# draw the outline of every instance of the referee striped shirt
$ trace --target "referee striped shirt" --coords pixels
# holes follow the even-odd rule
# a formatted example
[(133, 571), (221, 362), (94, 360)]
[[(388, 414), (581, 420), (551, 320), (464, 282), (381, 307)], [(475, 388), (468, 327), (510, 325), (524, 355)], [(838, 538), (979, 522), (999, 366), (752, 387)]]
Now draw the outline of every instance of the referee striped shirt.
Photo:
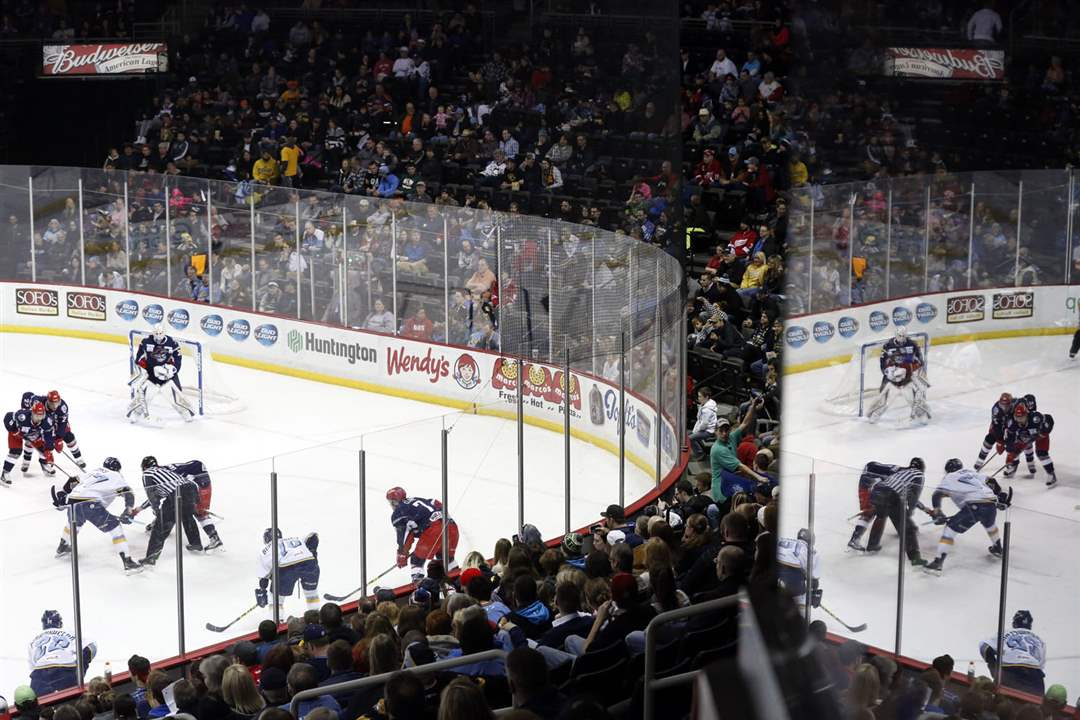
[(148, 496), (157, 500), (175, 492), (183, 484), (188, 482), (184, 476), (167, 467), (157, 466), (143, 471), (143, 484)]
[(879, 481), (878, 487), (887, 487), (893, 490), (902, 498), (907, 497), (908, 504), (914, 504), (919, 498), (925, 481), (923, 472), (913, 468), (903, 468)]

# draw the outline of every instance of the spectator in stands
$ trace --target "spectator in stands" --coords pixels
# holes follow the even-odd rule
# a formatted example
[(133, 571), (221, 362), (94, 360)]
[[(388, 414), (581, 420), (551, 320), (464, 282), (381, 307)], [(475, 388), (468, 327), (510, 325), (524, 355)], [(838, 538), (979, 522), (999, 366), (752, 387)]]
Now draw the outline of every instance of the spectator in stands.
[(508, 624), (512, 624), (522, 630), (525, 636), (532, 640), (537, 640), (551, 629), (552, 625), (550, 610), (538, 599), (536, 581), (529, 575), (520, 575), (513, 582), (514, 610), (499, 621), (502, 628), (506, 628)]
[(543, 655), (538, 651), (523, 645), (511, 651), (506, 659), (508, 681), (515, 708), (529, 711), (542, 718), (557, 717), (566, 703), (567, 698), (550, 683), (548, 668)]
[(440, 697), (438, 715), (438, 720), (491, 720), (494, 716), (485, 699), (484, 694), (476, 684), (468, 678), (456, 678), (444, 688)]
[(260, 154), (260, 158), (254, 163), (251, 173), (253, 179), (257, 182), (265, 184), (276, 184), (279, 173), (278, 164), (274, 159), (268, 149), (263, 149)]
[(994, 8), (994, 3), (990, 0), (986, 0), (980, 9), (975, 12), (968, 21), (966, 27), (966, 33), (968, 39), (980, 44), (992, 45), (996, 43), (998, 34), (1003, 28), (1001, 17)]
[(728, 57), (724, 48), (720, 48), (716, 52), (715, 58), (709, 70), (709, 79), (713, 82), (725, 82), (729, 76), (738, 76), (738, 70), (734, 62)]
[(563, 187), (563, 180), (561, 172), (551, 161), (546, 158), (540, 162), (540, 177), (541, 189), (549, 192), (553, 192)]
[(563, 643), (570, 654), (577, 656), (585, 654), (591, 648), (606, 648), (617, 642), (622, 643), (630, 632), (644, 629), (656, 612), (650, 603), (641, 597), (636, 579), (630, 573), (619, 573), (611, 579), (611, 599), (601, 604), (597, 610), (592, 627), (587, 638), (570, 634)]
[(717, 143), (722, 142), (726, 133), (726, 129), (708, 109), (703, 107), (698, 112), (698, 118), (695, 123), (692, 135), (695, 142), (700, 143)]
[(387, 310), (381, 299), (376, 299), (374, 303), (374, 308), (364, 322), (364, 329), (390, 334), (395, 333), (395, 326), (393, 314)]
[(477, 295), (481, 294), (490, 290), (496, 281), (496, 277), (489, 267), (487, 261), (481, 257), (476, 259), (476, 268), (472, 275), (465, 282), (466, 287), (473, 293)]
[(165, 688), (173, 682), (165, 673), (159, 670), (150, 671), (147, 681), (147, 688), (146, 699), (149, 706), (148, 718), (159, 718), (167, 716), (170, 712), (168, 707), (165, 703), (164, 694)]
[(266, 705), (265, 701), (259, 692), (255, 680), (250, 672), (242, 664), (227, 666), (222, 674), (221, 689), (221, 696), (224, 703), (232, 713), (243, 718), (253, 718), (259, 714)]
[(712, 392), (711, 388), (704, 386), (698, 389), (696, 395), (698, 407), (697, 419), (689, 437), (693, 457), (697, 459), (705, 459), (705, 447), (704, 440), (715, 437), (717, 418), (717, 404), (712, 398)]

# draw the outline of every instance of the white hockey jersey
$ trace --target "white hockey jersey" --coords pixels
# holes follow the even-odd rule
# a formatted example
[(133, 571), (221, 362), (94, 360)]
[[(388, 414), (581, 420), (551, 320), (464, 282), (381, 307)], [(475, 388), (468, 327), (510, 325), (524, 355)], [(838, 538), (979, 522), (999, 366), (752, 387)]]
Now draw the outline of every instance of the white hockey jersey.
[(102, 506), (107, 508), (119, 494), (130, 489), (129, 484), (119, 472), (114, 471), (103, 468), (99, 468), (88, 472), (81, 473), (78, 477), (79, 482), (68, 494), (69, 501), (80, 501), (91, 500), (98, 501)]
[(996, 494), (987, 484), (987, 476), (965, 468), (945, 475), (934, 493), (940, 493), (949, 497), (959, 509), (963, 509), (966, 505), (973, 503), (996, 501)]
[[(1022, 628), (1015, 628), (1005, 632), (1003, 647), (1003, 657), (999, 660), (1002, 668), (1015, 667), (1021, 667), (1041, 670), (1045, 667), (1046, 647), (1044, 641), (1037, 635), (1030, 630)], [(980, 654), (985, 657), (985, 650), (990, 649), (996, 651), (996, 637), (980, 643)]]
[[(74, 668), (77, 664), (77, 642), (74, 634), (59, 628), (48, 628), (41, 633), (29, 644), (28, 658), (31, 671), (53, 668)], [(88, 643), (92, 658), (96, 651), (96, 644)]]
[[(295, 537), (290, 537), (277, 540), (279, 570), (309, 560), (315, 557), (302, 539)], [(258, 576), (262, 578), (268, 577), (273, 572), (272, 543), (267, 543), (262, 550), (258, 559)]]
[[(777, 544), (777, 561), (783, 566), (799, 570), (804, 573), (808, 566), (809, 552), (808, 542), (800, 539), (780, 538)], [(820, 579), (820, 555), (814, 551), (811, 570), (811, 579)]]

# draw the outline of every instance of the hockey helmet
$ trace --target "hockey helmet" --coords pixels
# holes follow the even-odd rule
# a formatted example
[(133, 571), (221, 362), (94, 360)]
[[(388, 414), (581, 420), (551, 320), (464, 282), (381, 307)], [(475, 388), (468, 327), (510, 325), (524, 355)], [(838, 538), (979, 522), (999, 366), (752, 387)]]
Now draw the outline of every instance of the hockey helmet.
[(35, 401), (30, 408), (32, 419), (36, 419), (39, 423), (45, 416), (46, 412), (44, 404), (39, 401)]
[(905, 326), (899, 326), (896, 328), (895, 339), (900, 340), (905, 340), (907, 337), (907, 330)]
[(104, 468), (118, 473), (121, 469), (121, 465), (119, 461), (114, 457), (107, 457), (102, 464)]
[(1024, 628), (1030, 630), (1033, 624), (1033, 617), (1030, 611), (1026, 610), (1018, 610), (1014, 615), (1012, 621), (1012, 626), (1015, 628)]
[(263, 534), (263, 543), (270, 543), (272, 539), (282, 539), (282, 534), (280, 529), (266, 528)]
[(29, 391), (24, 392), (21, 398), (21, 405), (22, 409), (26, 410), (30, 409), (34, 401), (35, 396), (33, 392)]
[(946, 473), (950, 473), (955, 472), (962, 469), (963, 465), (961, 460), (957, 458), (950, 458), (946, 463), (944, 468)]
[(154, 456), (145, 456), (142, 460), (141, 465), (141, 469), (144, 470), (157, 467), (158, 466), (158, 462)]
[(998, 402), (998, 406), (1006, 410), (1012, 407), (1014, 400), (1011, 394), (1007, 392), (1003, 392), (999, 398)]
[(1032, 394), (1027, 394), (1023, 396), (1023, 402), (1027, 407), (1029, 411), (1033, 412), (1037, 410), (1037, 402), (1035, 396)]
[(389, 489), (386, 494), (386, 499), (391, 502), (402, 502), (407, 497), (407, 493), (403, 488), (395, 486)]
[(920, 457), (913, 457), (909, 463), (909, 467), (920, 471), (924, 471), (926, 466), (924, 460)]
[(798, 531), (797, 538), (799, 540), (801, 540), (809, 544), (813, 542), (813, 537), (811, 531), (807, 528), (803, 528)]
[(1027, 424), (1029, 413), (1028, 407), (1023, 402), (1018, 402), (1013, 411), (1013, 416), (1017, 422), (1023, 425)]
[(62, 628), (62, 618), (59, 612), (55, 610), (45, 610), (41, 618), (42, 629), (58, 628)]
[(164, 327), (161, 323), (158, 323), (153, 326), (152, 331), (152, 336), (155, 342), (159, 343), (164, 341), (166, 337), (166, 333)]
[(61, 401), (61, 396), (57, 390), (50, 390), (47, 395), (47, 405), (48, 409), (53, 410), (57, 408)]

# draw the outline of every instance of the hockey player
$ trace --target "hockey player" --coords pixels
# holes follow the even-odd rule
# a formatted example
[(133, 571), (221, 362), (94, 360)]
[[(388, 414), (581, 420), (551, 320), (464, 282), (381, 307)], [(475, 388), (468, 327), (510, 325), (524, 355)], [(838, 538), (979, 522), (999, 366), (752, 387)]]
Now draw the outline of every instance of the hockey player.
[[(141, 566), (130, 557), (130, 551), (122, 525), (131, 522), (135, 501), (134, 495), (128, 483), (120, 473), (121, 465), (116, 458), (108, 457), (101, 468), (70, 478), (61, 491), (52, 488), (53, 505), (59, 510), (65, 510), (69, 504), (74, 506), (76, 532), (87, 520), (102, 532), (111, 536), (114, 547), (119, 554), (124, 570), (129, 573), (141, 570)], [(56, 555), (63, 558), (71, 553), (69, 525), (65, 524)], [(124, 509), (118, 518), (106, 510), (119, 495), (124, 499)]]
[[(1005, 427), (1004, 446), (1007, 454), (1004, 476), (1008, 478), (1015, 475), (1019, 462), (1019, 453), (1023, 451), (1028, 456), (1033, 446), (1039, 462), (1048, 476), (1045, 485), (1052, 488), (1057, 482), (1054, 466), (1049, 454), (1049, 436), (1054, 426), (1053, 416), (1030, 409), (1027, 403), (1018, 403)], [(1028, 471), (1034, 476), (1035, 470), (1034, 464), (1029, 460)]]
[(279, 608), (283, 605), (281, 598), (292, 596), (298, 580), (304, 594), (307, 610), (318, 610), (321, 605), (317, 589), (320, 573), (320, 569), (317, 557), (319, 538), (316, 533), (310, 533), (302, 540), (297, 537), (283, 538), (281, 531), (268, 528), (263, 533), (264, 545), (258, 559), (259, 576), (258, 587), (254, 590), (258, 607), (265, 607), (269, 604), (268, 589), (272, 582), (274, 547), (278, 555), (278, 586), (273, 588)]
[[(955, 536), (965, 532), (977, 523), (983, 524), (991, 543), (988, 552), (995, 557), (1001, 557), (1003, 551), (996, 522), (996, 510), (1007, 508), (1011, 502), (1009, 497), (994, 480), (972, 470), (963, 469), (961, 460), (954, 458), (946, 461), (944, 477), (932, 496), (932, 514), (936, 524), (945, 525), (939, 540), (937, 557), (924, 568), (930, 573), (941, 574), (947, 554), (954, 543)], [(941, 501), (948, 496), (959, 510), (953, 516), (947, 516), (941, 508)]]
[(44, 396), (36, 396), (36, 400), (44, 403), (46, 412), (53, 424), (55, 441), (54, 448), (56, 452), (62, 452), (65, 442), (73, 459), (80, 469), (86, 469), (86, 463), (83, 459), (75, 437), (71, 429), (69, 420), (70, 418), (68, 405), (61, 397), (57, 390), (51, 390)]
[(211, 541), (203, 548), (207, 551), (214, 550), (223, 546), (209, 511), (212, 493), (212, 485), (210, 476), (204, 463), (199, 460), (193, 460), (182, 463), (175, 463), (164, 466), (180, 475), (195, 485), (198, 497), (194, 513), (196, 520)]
[[(820, 574), (820, 558), (818, 552), (814, 549), (812, 562), (810, 556), (810, 544), (811, 534), (807, 528), (799, 529), (797, 539), (781, 538), (777, 541), (776, 557), (778, 564), (778, 580), (785, 591), (793, 597), (799, 606), (800, 612), (804, 611), (807, 601), (815, 608), (820, 605), (822, 593), (819, 582)], [(810, 566), (811, 586), (808, 593), (806, 585), (807, 567)]]
[(980, 654), (989, 666), (991, 674), (996, 676), (996, 672), (999, 661), (1002, 668), (1001, 681), (1003, 686), (1042, 697), (1044, 693), (1044, 671), (1046, 655), (1045, 642), (1031, 630), (1033, 622), (1032, 614), (1026, 610), (1019, 610), (1014, 615), (1012, 621), (1012, 629), (1004, 634), (1003, 656), (999, 659), (996, 652), (997, 644), (996, 638), (981, 642), (979, 648)]
[(33, 451), (38, 451), (41, 468), (47, 476), (54, 476), (53, 449), (55, 445), (55, 439), (52, 422), (47, 415), (44, 404), (34, 401), (29, 409), (20, 409), (4, 416), (4, 425), (8, 432), (8, 453), (0, 473), (0, 483), (8, 487), (11, 483), (10, 474), (21, 448), (22, 454), (21, 473), (28, 473)]
[(177, 521), (176, 512), (176, 494), (180, 493), (180, 522), (188, 542), (187, 549), (194, 552), (203, 552), (195, 514), (198, 498), (195, 484), (173, 470), (158, 465), (156, 458), (147, 455), (141, 463), (143, 485), (147, 495), (147, 502), (144, 506), (154, 507), (155, 517), (146, 554), (140, 564), (153, 566), (160, 556), (164, 543)]
[[(883, 526), (886, 519), (884, 515), (876, 517), (876, 512), (870, 497), (873, 489), (882, 478), (891, 476), (903, 469), (899, 466), (871, 461), (866, 464), (861, 473), (858, 487), (859, 513), (855, 528), (848, 544), (851, 549), (859, 551), (867, 550), (873, 552), (880, 550), (880, 546), (863, 548), (859, 541), (866, 530), (874, 522), (874, 528), (871, 532), (872, 536), (880, 537), (883, 532)], [(922, 460), (914, 457), (908, 467), (922, 469)]]
[[(424, 577), (424, 562), (440, 558), (442, 546), (442, 530), (444, 521), (441, 502), (437, 500), (408, 497), (404, 489), (395, 486), (387, 492), (386, 497), (392, 509), (391, 520), (397, 535), (397, 564), (399, 568), (411, 563), (411, 574), (414, 581)], [(449, 571), (456, 567), (454, 557), (459, 537), (458, 527), (453, 519), (447, 519), (447, 530)], [(410, 550), (415, 538), (417, 546)]]
[(884, 344), (879, 361), (880, 369), (883, 376), (878, 395), (871, 404), (867, 412), (869, 422), (876, 422), (883, 414), (888, 406), (890, 395), (894, 390), (907, 398), (911, 408), (911, 420), (923, 418), (930, 419), (930, 412), (926, 400), (926, 389), (930, 386), (925, 378), (924, 361), (919, 345), (907, 337), (906, 329), (902, 326), (897, 328), (895, 337)]
[[(996, 454), (1001, 454), (1004, 450), (1004, 441), (1005, 427), (1012, 416), (1018, 404), (1024, 404), (1030, 412), (1037, 409), (1036, 397), (1030, 393), (1020, 398), (1015, 397), (1006, 391), (992, 407), (991, 412), (991, 421), (989, 429), (979, 453), (978, 460), (973, 466), (976, 471), (981, 470), (985, 465), (991, 449), (996, 447)], [(1033, 448), (1029, 447), (1025, 450), (1025, 456), (1030, 474), (1034, 475), (1035, 469)]]
[[(919, 500), (925, 481), (924, 473), (925, 462), (917, 457), (912, 459), (906, 468), (875, 463), (867, 464), (882, 476), (871, 488), (869, 497), (875, 517), (865, 550), (870, 553), (880, 551), (885, 518), (889, 519), (898, 534), (904, 533), (906, 556), (913, 566), (921, 566), (926, 564), (920, 553), (916, 526), (911, 516), (914, 510), (922, 505)], [(853, 535), (853, 541), (859, 539)]]
[[(76, 638), (74, 634), (62, 629), (62, 618), (57, 610), (46, 610), (43, 614), (41, 620), (43, 631), (29, 644), (30, 686), (39, 697), (45, 695), (74, 687), (78, 684), (77, 673)], [(82, 650), (82, 664), (85, 669), (97, 654), (96, 643), (90, 642)]]
[(167, 384), (171, 392), (171, 401), (174, 408), (186, 422), (192, 420), (195, 415), (195, 410), (183, 393), (179, 378), (179, 372), (182, 362), (182, 354), (176, 341), (165, 333), (163, 326), (159, 323), (153, 327), (152, 333), (141, 341), (135, 357), (136, 368), (135, 374), (128, 383), (132, 385), (134, 396), (127, 412), (127, 417), (140, 416), (149, 418), (149, 405), (153, 398), (147, 398), (149, 386), (153, 386), (159, 393)]

